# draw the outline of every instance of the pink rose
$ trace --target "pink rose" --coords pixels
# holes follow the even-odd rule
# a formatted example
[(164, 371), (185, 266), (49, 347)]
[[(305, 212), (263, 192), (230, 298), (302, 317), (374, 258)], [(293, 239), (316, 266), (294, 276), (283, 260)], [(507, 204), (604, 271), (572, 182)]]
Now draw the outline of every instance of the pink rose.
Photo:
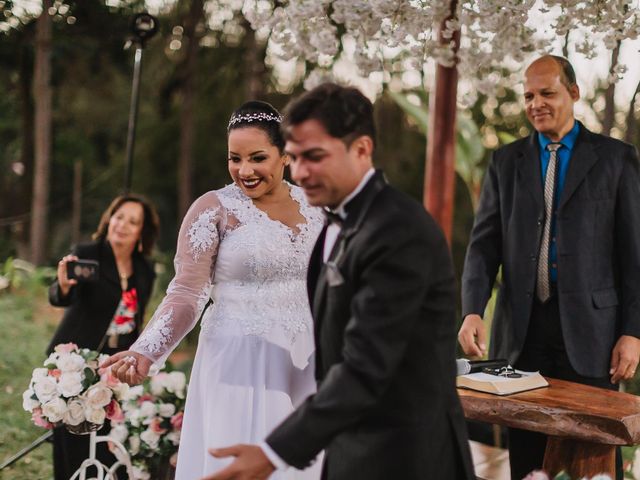
[(161, 426), (161, 419), (158, 417), (154, 417), (151, 422), (149, 426), (150, 430), (160, 435), (166, 433), (167, 431), (166, 429)]
[(115, 388), (119, 386), (121, 382), (118, 379), (112, 372), (111, 369), (107, 369), (101, 376), (101, 381), (106, 384), (109, 388)]
[(125, 418), (124, 414), (121, 408), (119, 403), (116, 399), (112, 399), (110, 403), (105, 407), (106, 413), (106, 418), (115, 422), (124, 422)]
[(64, 344), (60, 344), (55, 347), (55, 352), (60, 353), (70, 353), (78, 349), (77, 345), (73, 343), (66, 343)]
[(32, 415), (32, 420), (35, 425), (41, 427), (48, 429), (53, 429), (54, 425), (47, 421), (42, 415), (42, 409), (38, 407), (33, 410)]
[(155, 399), (153, 395), (147, 393), (142, 395), (137, 399), (137, 403), (140, 405), (146, 401), (148, 401), (153, 402)]
[(181, 430), (183, 421), (183, 412), (181, 411), (171, 417), (170, 422), (174, 429), (179, 430)]

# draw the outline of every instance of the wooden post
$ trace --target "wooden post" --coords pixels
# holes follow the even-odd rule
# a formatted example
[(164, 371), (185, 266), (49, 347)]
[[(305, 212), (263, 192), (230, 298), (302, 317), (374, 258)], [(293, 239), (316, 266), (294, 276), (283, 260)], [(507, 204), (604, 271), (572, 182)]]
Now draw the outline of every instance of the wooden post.
[[(450, 245), (451, 239), (455, 185), (455, 150), (457, 89), (458, 75), (456, 67), (445, 67), (438, 64), (435, 79), (435, 87), (430, 95), (430, 110), (427, 145), (425, 178), (423, 199), (425, 207), (435, 219), (444, 232)], [(460, 33), (458, 29), (450, 39), (443, 38), (444, 21), (440, 28), (440, 42), (444, 44), (454, 40), (456, 53), (459, 46)], [(456, 15), (457, 0), (451, 0), (450, 7), (450, 14), (447, 20), (452, 18)]]

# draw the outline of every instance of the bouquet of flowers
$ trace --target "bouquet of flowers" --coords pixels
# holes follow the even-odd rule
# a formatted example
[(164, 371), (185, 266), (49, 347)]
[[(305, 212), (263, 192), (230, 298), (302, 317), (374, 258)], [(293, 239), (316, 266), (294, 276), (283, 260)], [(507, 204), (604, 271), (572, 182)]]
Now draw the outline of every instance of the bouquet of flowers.
[(117, 418), (122, 415), (117, 398), (127, 392), (128, 386), (112, 378), (101, 377), (97, 372), (99, 363), (107, 356), (85, 348), (81, 349), (73, 343), (56, 345), (53, 353), (45, 360), (43, 368), (35, 368), (28, 388), (23, 394), (23, 408), (32, 414), (32, 420), (36, 425), (49, 429), (62, 424), (72, 433), (86, 433), (99, 429), (107, 419)]
[(179, 371), (166, 372), (162, 371), (156, 375), (148, 379), (141, 385), (131, 387), (121, 400), (123, 416), (112, 419), (111, 437), (121, 442), (130, 454), (134, 472), (134, 480), (160, 479), (169, 476), (170, 466), (175, 466), (180, 437), (187, 384), (185, 374)]

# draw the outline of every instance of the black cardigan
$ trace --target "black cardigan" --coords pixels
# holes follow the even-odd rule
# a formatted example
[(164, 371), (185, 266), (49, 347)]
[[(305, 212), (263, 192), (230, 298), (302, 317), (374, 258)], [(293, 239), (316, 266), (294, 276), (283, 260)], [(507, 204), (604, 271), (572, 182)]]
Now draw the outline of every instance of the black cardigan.
[[(49, 288), (49, 300), (52, 306), (66, 307), (63, 318), (46, 352), (51, 353), (57, 344), (72, 342), (83, 348), (97, 349), (105, 334), (120, 301), (122, 292), (114, 255), (108, 241), (77, 245), (73, 250), (73, 254), (82, 259), (98, 260), (100, 267), (98, 282), (80, 283), (72, 287), (67, 296), (62, 296), (57, 279)], [(135, 340), (139, 334), (144, 316), (144, 311), (150, 297), (155, 276), (152, 265), (143, 255), (135, 251), (132, 258), (133, 268), (133, 277), (138, 298), (138, 312), (136, 316), (137, 330), (131, 334), (120, 336), (117, 350), (103, 348), (102, 352), (109, 353), (128, 348)]]

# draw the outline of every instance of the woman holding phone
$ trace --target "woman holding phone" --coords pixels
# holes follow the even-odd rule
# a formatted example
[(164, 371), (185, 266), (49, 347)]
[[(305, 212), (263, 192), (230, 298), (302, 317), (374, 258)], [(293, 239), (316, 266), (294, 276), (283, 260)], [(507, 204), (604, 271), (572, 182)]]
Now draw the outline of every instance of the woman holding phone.
[[(154, 207), (146, 200), (136, 195), (123, 195), (115, 198), (104, 212), (93, 238), (93, 242), (77, 245), (71, 254), (63, 257), (58, 263), (56, 280), (49, 289), (49, 301), (53, 306), (66, 307), (62, 320), (48, 348), (50, 354), (57, 344), (73, 342), (80, 347), (99, 351), (110, 355), (128, 349), (138, 337), (155, 276), (151, 263), (148, 259), (159, 231), (159, 220)], [(89, 443), (88, 438), (71, 434), (63, 428), (54, 430), (54, 471), (56, 480), (68, 480), (89, 455)], [(106, 464), (113, 463), (114, 458), (108, 451), (105, 444), (101, 442), (98, 446), (98, 458)]]

